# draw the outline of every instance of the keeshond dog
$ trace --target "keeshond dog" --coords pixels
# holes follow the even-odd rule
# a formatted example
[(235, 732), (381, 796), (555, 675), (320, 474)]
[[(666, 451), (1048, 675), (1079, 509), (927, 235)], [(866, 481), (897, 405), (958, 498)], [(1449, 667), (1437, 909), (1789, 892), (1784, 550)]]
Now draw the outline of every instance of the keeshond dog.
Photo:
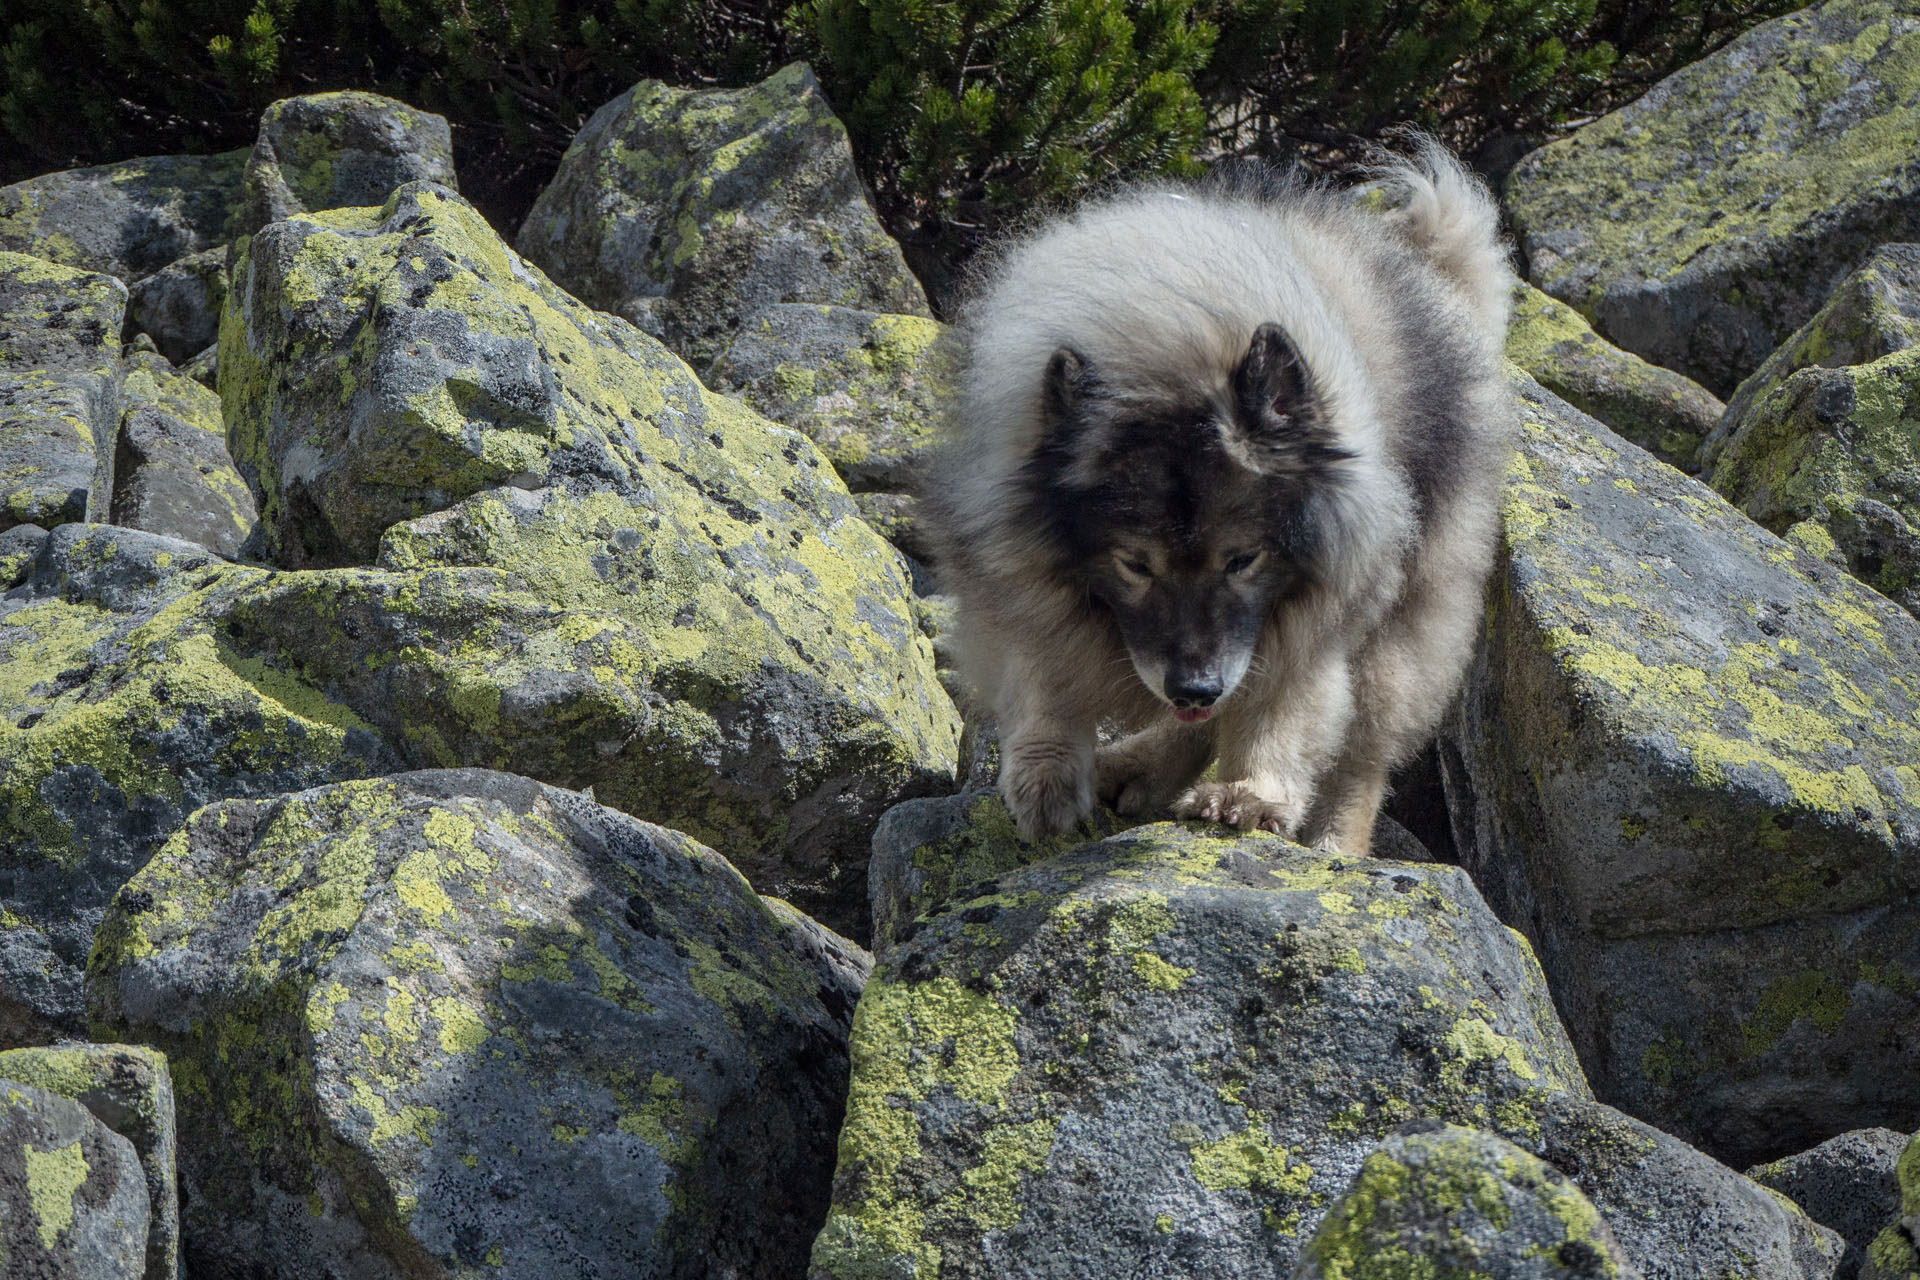
[[(957, 598), (957, 662), (999, 723), (1001, 793), (1028, 840), (1073, 828), (1099, 799), (1131, 815), (1158, 812), (1268, 830), (1351, 855), (1365, 854), (1390, 771), (1430, 739), (1470, 659), (1516, 417), (1502, 371), (1512, 279), (1493, 204), (1482, 185), (1436, 144), (1416, 139), (1410, 156), (1373, 169), (1369, 199), (1306, 181), (1274, 178), (1130, 189), (1042, 226), (996, 253), (958, 317), (965, 352), (950, 439), (929, 464), (923, 498), (941, 584)], [(1132, 733), (1096, 750), (1103, 721)]]

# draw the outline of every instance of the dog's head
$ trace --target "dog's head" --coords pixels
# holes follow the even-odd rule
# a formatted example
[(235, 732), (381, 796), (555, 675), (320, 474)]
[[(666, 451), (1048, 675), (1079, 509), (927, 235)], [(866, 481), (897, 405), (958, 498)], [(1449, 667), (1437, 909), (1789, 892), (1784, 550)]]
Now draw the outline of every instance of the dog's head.
[(1310, 588), (1321, 561), (1322, 504), (1352, 456), (1334, 436), (1326, 405), (1296, 347), (1279, 324), (1264, 324), (1254, 335), (1222, 395), (1161, 396), (1122, 386), (1070, 348), (1054, 352), (1044, 377), (1044, 437), (1031, 465), (1036, 497), (1065, 573), (1113, 615), (1138, 678), (1184, 722), (1204, 722), (1239, 685), (1253, 663), (1261, 632), (1279, 606)]

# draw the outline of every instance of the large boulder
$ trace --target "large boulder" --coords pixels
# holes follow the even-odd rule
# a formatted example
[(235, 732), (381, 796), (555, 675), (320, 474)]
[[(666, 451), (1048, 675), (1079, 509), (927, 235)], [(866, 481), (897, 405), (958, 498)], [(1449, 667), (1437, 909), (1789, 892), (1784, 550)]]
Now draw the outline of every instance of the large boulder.
[(1700, 385), (1670, 370), (1653, 365), (1599, 337), (1581, 315), (1565, 303), (1521, 282), (1515, 286), (1515, 304), (1506, 347), (1507, 357), (1547, 389), (1674, 467), (1691, 472), (1698, 468), (1701, 445), (1720, 421), (1725, 406)]
[(1361, 1275), (1486, 1275), (1515, 1280), (1636, 1280), (1640, 1278), (1590, 1200), (1569, 1179), (1550, 1165), (1493, 1134), (1426, 1119), (1403, 1126), (1364, 1161), (1350, 1188), (1335, 1202), (1293, 1271), (1293, 1280), (1342, 1280)]
[(1920, 246), (1904, 245), (1884, 248), (1844, 283), (1831, 301), (1743, 384), (1709, 450), (1714, 488), (1763, 525), (1831, 559), (1917, 615), (1920, 610), (1920, 405)]
[(8, 1276), (26, 1280), (140, 1280), (145, 1275), (148, 1207), (142, 1169), (129, 1142), (103, 1125), (83, 1105), (26, 1083), (0, 1078), (0, 1255)]
[(898, 248), (880, 225), (854, 166), (847, 135), (806, 65), (796, 63), (745, 89), (694, 91), (645, 80), (597, 111), (575, 137), (555, 176), (523, 222), (515, 247), (588, 305), (617, 314), (660, 336), (697, 368), (704, 368), (734, 331), (773, 303), (811, 303), (926, 316), (928, 307)]
[(238, 454), (261, 480), (266, 541), (295, 562), (377, 562), (377, 569), (285, 576), (232, 615), (247, 644), (356, 707), (418, 765), (480, 764), (526, 773), (675, 827), (726, 851), (758, 884), (849, 932), (864, 934), (866, 842), (881, 813), (898, 800), (951, 786), (960, 723), (936, 676), (899, 556), (872, 532), (812, 443), (703, 388), (683, 363), (620, 320), (589, 311), (522, 264), (464, 201), (422, 184), (399, 191), (385, 209), (277, 222), (254, 238), (241, 259), (222, 345), (221, 385)]
[(0, 599), (0, 919), (0, 1045), (36, 1044), (84, 1030), (79, 978), (108, 898), (190, 812), (218, 798), (269, 794), (397, 768), (400, 762), (367, 721), (233, 645), (215, 620), (232, 601), (267, 578), (265, 572), (226, 564), (199, 545), (108, 526), (68, 524), (43, 537), (25, 584)]
[(1830, 0), (1756, 27), (1718, 51), (1670, 76), (1634, 102), (1525, 158), (1507, 180), (1505, 198), (1532, 283), (1580, 310), (1608, 340), (1725, 395), (1816, 310), (1841, 279), (1881, 244), (1920, 236), (1920, 167), (1910, 142), (1920, 128), (1920, 30), (1907, 7), (1889, 0)]
[(139, 281), (182, 258), (225, 245), (230, 238), (248, 151), (243, 149), (210, 155), (146, 157), (45, 175), (0, 188), (0, 250), (28, 254), (87, 271), (113, 275), (128, 283)]
[(815, 1279), (902, 1275), (1059, 1277), (1172, 1273), (1210, 1280), (1282, 1274), (1384, 1135), (1426, 1115), (1495, 1132), (1578, 1171), (1639, 1267), (1660, 1256), (1733, 1265), (1731, 1237), (1779, 1276), (1825, 1277), (1829, 1245), (1817, 1228), (1741, 1176), (1591, 1100), (1529, 949), (1494, 918), (1459, 868), (1313, 855), (1276, 838), (1164, 823), (1142, 826), (952, 890), (946, 904), (909, 923), (878, 965), (854, 1018), (852, 1086), (831, 1215), (812, 1252)]
[(1836, 1280), (1850, 1280), (1864, 1264), (1872, 1238), (1900, 1212), (1900, 1193), (1895, 1166), (1908, 1141), (1907, 1135), (1882, 1127), (1843, 1133), (1806, 1151), (1747, 1170), (1750, 1178), (1792, 1199), (1814, 1220), (1832, 1229), (1844, 1239), (1847, 1247)]
[(1872, 363), (1885, 356), (1920, 344), (1920, 244), (1888, 244), (1875, 249), (1861, 266), (1845, 278), (1812, 318), (1785, 339), (1729, 397), (1722, 421), (1709, 434), (1701, 452), (1702, 471), (1710, 474), (1727, 440), (1760, 401), (1798, 370), (1816, 367), (1834, 368)]
[(43, 527), (104, 516), (111, 493), (114, 436), (118, 423), (119, 342), (127, 295), (126, 286), (114, 277), (0, 250), (0, 316), (6, 317), (0, 336), (0, 529), (29, 522)]
[(252, 535), (258, 519), (254, 498), (229, 455), (219, 396), (176, 369), (150, 347), (133, 350), (124, 358), (111, 516), (111, 523), (200, 544), (226, 558), (238, 557)]
[(179, 1239), (175, 1112), (171, 1083), (164, 1054), (143, 1046), (108, 1044), (66, 1044), (0, 1051), (0, 1080), (16, 1081), (83, 1104), (99, 1122), (131, 1144), (143, 1170), (149, 1208), (143, 1280), (174, 1280), (179, 1274)]
[(295, 97), (272, 103), (262, 115), (258, 135), (245, 164), (241, 209), (234, 226), (235, 235), (248, 235), (268, 224), (300, 214), (333, 209), (383, 205), (394, 190), (417, 180), (456, 186), (449, 124), (444, 118), (381, 95), (360, 91), (341, 91)]
[(800, 431), (817, 442), (851, 490), (902, 492), (913, 486), (921, 456), (932, 443), (943, 399), (952, 389), (952, 357), (939, 322), (917, 315), (883, 315), (849, 308), (781, 303), (764, 310), (744, 325), (717, 357), (705, 380), (717, 390), (737, 393), (760, 414)]
[(177, 1088), (187, 1268), (196, 1275), (409, 1277), (434, 1275), (702, 1277), (798, 1277), (824, 1212), (847, 1079), (847, 1023), (859, 990), (858, 950), (762, 900), (722, 858), (678, 833), (636, 821), (578, 795), (505, 774), (466, 770), (395, 775), (262, 801), (232, 801), (198, 812), (115, 901), (88, 973), (90, 1010), (99, 1033), (142, 1039), (167, 1050)]
[(1503, 918), (1532, 938), (1597, 1094), (1741, 1166), (1803, 1148), (1834, 1133), (1881, 1123), (1907, 1126), (1920, 1102), (1920, 730), (1920, 623), (1842, 573), (1762, 531), (1714, 494), (1527, 382), (1520, 456), (1506, 494), (1504, 543), (1493, 577), (1488, 625), (1458, 709), (1442, 737), (1460, 855)]

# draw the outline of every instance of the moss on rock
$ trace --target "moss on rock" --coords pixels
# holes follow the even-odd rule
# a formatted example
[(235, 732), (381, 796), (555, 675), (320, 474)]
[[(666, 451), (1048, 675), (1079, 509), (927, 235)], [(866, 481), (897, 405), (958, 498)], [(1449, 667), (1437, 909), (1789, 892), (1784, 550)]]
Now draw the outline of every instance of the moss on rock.
[[(1532, 931), (1599, 1093), (1741, 1164), (1889, 1118), (1912, 1077), (1911, 1057), (1889, 1047), (1887, 1029), (1917, 1017), (1920, 838), (1920, 629), (1907, 615), (1831, 566), (1768, 536), (1713, 494), (1531, 386), (1523, 386), (1524, 440), (1506, 496), (1504, 550), (1495, 576), (1487, 635), (1450, 741), (1464, 768), (1455, 800), (1471, 838), (1464, 853), (1502, 914)], [(1829, 1087), (1812, 1096), (1796, 1082), (1812, 1061), (1828, 1063)]]
[(1920, 235), (1920, 187), (1915, 186), (1910, 141), (1920, 127), (1920, 36), (1901, 6), (1888, 0), (1833, 0), (1758, 26), (1711, 55), (1670, 76), (1637, 100), (1524, 159), (1509, 178), (1504, 195), (1534, 285), (1581, 310), (1610, 341), (1726, 395), (1818, 307), (1843, 277), (1879, 245)]
[(375, 1265), (403, 1273), (479, 1270), (489, 1256), (510, 1275), (542, 1275), (585, 1267), (605, 1273), (698, 1277), (717, 1264), (748, 1275), (796, 1276), (823, 1200), (845, 1081), (846, 996), (826, 1001), (820, 947), (803, 941), (724, 860), (685, 837), (519, 777), (469, 770), (401, 775), (200, 810), (117, 898), (90, 962), (91, 1012), (99, 1034), (136, 1035), (168, 1051), (179, 1096), (190, 1268), (289, 1277)]
[(733, 332), (774, 303), (807, 303), (925, 316), (928, 307), (897, 246), (880, 226), (852, 162), (847, 135), (806, 65), (795, 63), (746, 88), (694, 91), (647, 80), (600, 109), (576, 135), (553, 181), (536, 202), (515, 241), (519, 250), (587, 304), (621, 316), (662, 338), (697, 367), (705, 368)]
[(1681, 375), (1651, 364), (1601, 339), (1576, 309), (1523, 283), (1516, 285), (1514, 312), (1506, 346), (1507, 357), (1547, 389), (1671, 465), (1689, 473), (1698, 469), (1701, 444), (1722, 417), (1723, 405), (1709, 391)]
[(22, 524), (53, 525), (105, 516), (111, 492), (114, 435), (118, 422), (119, 339), (127, 298), (126, 286), (113, 277), (17, 253), (0, 251), (0, 312), (7, 320), (0, 342), (0, 530)]

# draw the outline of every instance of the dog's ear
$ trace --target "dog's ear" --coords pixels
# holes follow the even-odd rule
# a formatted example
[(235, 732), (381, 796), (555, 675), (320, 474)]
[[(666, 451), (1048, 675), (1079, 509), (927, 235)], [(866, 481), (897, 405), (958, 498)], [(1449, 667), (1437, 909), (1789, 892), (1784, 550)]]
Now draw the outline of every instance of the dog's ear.
[(1275, 463), (1290, 463), (1295, 466), (1319, 466), (1353, 456), (1339, 445), (1329, 426), (1309, 368), (1283, 326), (1270, 322), (1260, 325), (1233, 376), (1233, 388), (1242, 430), (1249, 444)]
[(1042, 399), (1045, 425), (1049, 436), (1057, 436), (1076, 421), (1080, 403), (1094, 385), (1094, 375), (1086, 358), (1070, 348), (1062, 346), (1054, 352), (1045, 370)]

